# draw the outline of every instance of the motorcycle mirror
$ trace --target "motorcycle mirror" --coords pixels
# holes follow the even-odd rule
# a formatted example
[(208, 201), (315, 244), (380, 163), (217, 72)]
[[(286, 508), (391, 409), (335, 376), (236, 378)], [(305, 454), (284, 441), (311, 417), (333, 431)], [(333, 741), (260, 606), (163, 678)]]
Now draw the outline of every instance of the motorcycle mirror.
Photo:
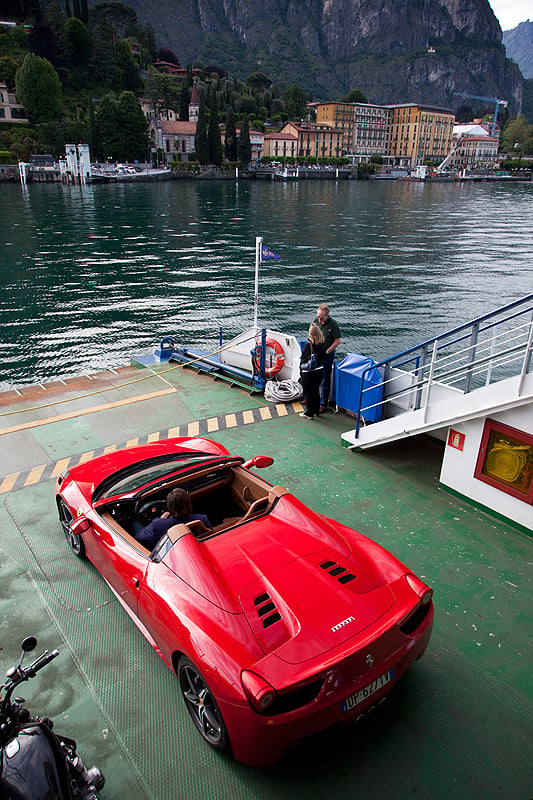
[(242, 467), (248, 468), (252, 466), (259, 468), (264, 468), (270, 466), (274, 463), (274, 459), (269, 456), (255, 456), (244, 463)]
[(37, 644), (37, 639), (33, 636), (29, 636), (31, 637), (27, 637), (22, 641), (21, 648), (23, 652), (30, 652), (34, 650)]

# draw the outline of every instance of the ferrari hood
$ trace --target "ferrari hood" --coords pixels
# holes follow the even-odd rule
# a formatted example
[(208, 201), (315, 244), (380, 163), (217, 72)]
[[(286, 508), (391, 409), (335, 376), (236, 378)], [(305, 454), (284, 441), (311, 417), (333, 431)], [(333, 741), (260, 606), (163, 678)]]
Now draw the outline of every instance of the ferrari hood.
[[(232, 614), (244, 614), (249, 626), (265, 655), (273, 653), (289, 663), (300, 663), (337, 647), (379, 621), (394, 604), (395, 598), (390, 586), (390, 570), (384, 575), (384, 564), (390, 565), (394, 558), (380, 549), (379, 558), (367, 551), (378, 546), (352, 531), (349, 539), (339, 526), (311, 511), (290, 494), (280, 498), (271, 513), (201, 542), (190, 533), (181, 537), (165, 556), (164, 561), (172, 571), (210, 602)], [(394, 579), (403, 574), (403, 567), (397, 562)]]
[(249, 624), (264, 653), (276, 652), (278, 657), (290, 663), (300, 663), (333, 649), (377, 622), (394, 605), (394, 595), (388, 585), (379, 586), (360, 569), (355, 570), (331, 551), (321, 551), (284, 565), (258, 580), (241, 593), (240, 602)]

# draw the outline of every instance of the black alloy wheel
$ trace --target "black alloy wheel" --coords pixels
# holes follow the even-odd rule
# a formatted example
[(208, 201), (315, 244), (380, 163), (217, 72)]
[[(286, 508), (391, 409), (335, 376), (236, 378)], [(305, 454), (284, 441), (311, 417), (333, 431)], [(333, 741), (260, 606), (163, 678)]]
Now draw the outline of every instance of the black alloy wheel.
[(230, 748), (229, 736), (221, 713), (217, 703), (202, 675), (190, 660), (183, 655), (178, 662), (178, 676), (181, 690), (186, 707), (202, 737), (214, 748), (220, 752), (228, 752)]
[(86, 555), (85, 545), (80, 535), (73, 535), (70, 526), (73, 520), (72, 514), (69, 508), (63, 499), (58, 500), (58, 510), (59, 518), (65, 537), (70, 548), (76, 557), (85, 559)]

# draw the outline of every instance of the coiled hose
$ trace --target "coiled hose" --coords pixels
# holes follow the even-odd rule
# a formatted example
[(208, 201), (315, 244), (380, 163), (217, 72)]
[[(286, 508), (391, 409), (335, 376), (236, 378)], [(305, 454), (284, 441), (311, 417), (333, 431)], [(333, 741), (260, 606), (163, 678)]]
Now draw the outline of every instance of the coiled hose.
[(282, 402), (286, 403), (303, 397), (303, 389), (300, 381), (285, 380), (279, 381), (271, 380), (266, 383), (264, 391), (264, 396), (267, 401), (272, 402)]

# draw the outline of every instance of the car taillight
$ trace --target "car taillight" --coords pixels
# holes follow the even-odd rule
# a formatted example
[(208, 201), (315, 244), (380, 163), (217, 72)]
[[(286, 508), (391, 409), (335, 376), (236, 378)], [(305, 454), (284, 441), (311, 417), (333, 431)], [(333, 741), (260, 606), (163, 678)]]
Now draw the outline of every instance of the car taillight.
[(412, 574), (407, 574), (406, 578), (410, 586), (419, 597), (422, 604), (427, 604), (431, 601), (433, 594), (433, 590), (417, 577)]
[(261, 713), (265, 713), (272, 704), (276, 698), (276, 691), (268, 682), (256, 674), (246, 670), (242, 674), (241, 678), (244, 690), (253, 708)]

